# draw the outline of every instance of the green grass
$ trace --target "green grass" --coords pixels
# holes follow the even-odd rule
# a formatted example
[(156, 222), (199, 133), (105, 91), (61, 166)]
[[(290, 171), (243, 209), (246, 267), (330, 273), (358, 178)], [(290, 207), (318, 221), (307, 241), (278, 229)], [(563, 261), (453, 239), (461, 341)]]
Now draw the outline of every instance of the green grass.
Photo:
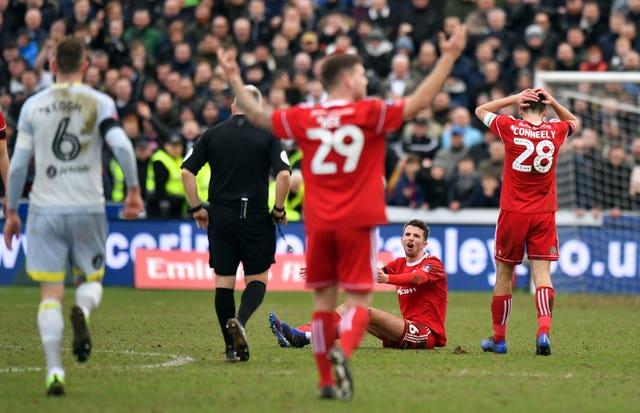
[[(94, 351), (87, 364), (77, 364), (70, 353), (71, 330), (67, 321), (63, 362), (66, 368), (66, 398), (44, 397), (44, 361), (36, 324), (39, 289), (26, 287), (0, 288), (0, 412), (156, 412), (348, 412), (636, 412), (640, 411), (640, 344), (640, 296), (557, 295), (551, 336), (553, 356), (534, 357), (536, 322), (532, 296), (527, 293), (516, 293), (508, 333), (508, 355), (483, 354), (478, 343), (490, 334), (490, 293), (450, 293), (447, 325), (449, 340), (446, 348), (429, 351), (403, 351), (382, 349), (375, 338), (368, 336), (351, 361), (356, 388), (353, 402), (316, 400), (317, 375), (311, 349), (280, 349), (268, 328), (267, 315), (271, 310), (295, 324), (308, 320), (312, 299), (310, 293), (270, 292), (246, 328), (251, 348), (250, 362), (231, 364), (223, 362), (223, 346), (213, 307), (213, 291), (140, 291), (124, 288), (106, 288), (102, 307), (92, 316)], [(391, 293), (380, 293), (374, 297), (374, 306), (397, 314), (396, 296)], [(74, 294), (69, 289), (65, 303), (66, 317)], [(453, 354), (457, 345), (466, 353)]]

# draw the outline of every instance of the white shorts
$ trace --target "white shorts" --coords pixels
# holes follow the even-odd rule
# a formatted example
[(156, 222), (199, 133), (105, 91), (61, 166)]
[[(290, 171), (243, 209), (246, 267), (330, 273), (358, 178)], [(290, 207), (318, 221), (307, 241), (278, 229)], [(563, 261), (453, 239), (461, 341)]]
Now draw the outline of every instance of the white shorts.
[(64, 214), (58, 215), (42, 210), (35, 212), (30, 209), (28, 215), (26, 233), (27, 238), (26, 271), (34, 281), (43, 282), (63, 282), (70, 263), (76, 282), (101, 280), (104, 274), (105, 265), (106, 241), (108, 226), (105, 213), (75, 214)]

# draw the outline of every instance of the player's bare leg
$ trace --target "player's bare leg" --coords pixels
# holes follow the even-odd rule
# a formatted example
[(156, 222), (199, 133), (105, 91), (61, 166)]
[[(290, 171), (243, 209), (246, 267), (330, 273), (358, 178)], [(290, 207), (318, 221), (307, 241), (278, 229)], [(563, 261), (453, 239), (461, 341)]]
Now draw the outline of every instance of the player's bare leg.
[(492, 312), (493, 336), (486, 339), (481, 342), (481, 347), (484, 351), (502, 354), (507, 353), (506, 334), (506, 329), (512, 306), (512, 283), (515, 265), (507, 264), (496, 259), (496, 280), (491, 307)]
[(393, 342), (399, 342), (402, 338), (404, 330), (404, 319), (384, 311), (373, 308), (369, 308), (370, 322), (366, 331), (382, 340), (387, 340)]
[(541, 355), (546, 356), (551, 355), (551, 348), (549, 336), (554, 300), (554, 291), (551, 280), (550, 271), (550, 262), (541, 260), (531, 260), (532, 279), (535, 287), (535, 301), (538, 318), (538, 328), (536, 336), (536, 355)]

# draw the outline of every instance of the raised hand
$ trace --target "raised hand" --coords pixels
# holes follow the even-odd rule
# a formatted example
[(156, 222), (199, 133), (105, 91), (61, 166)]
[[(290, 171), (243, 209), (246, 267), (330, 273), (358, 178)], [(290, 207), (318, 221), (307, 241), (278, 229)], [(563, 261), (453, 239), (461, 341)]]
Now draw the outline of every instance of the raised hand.
[(466, 25), (460, 25), (455, 28), (448, 39), (445, 34), (441, 32), (439, 35), (439, 48), (442, 54), (450, 53), (455, 55), (456, 57), (460, 55), (465, 48), (467, 40), (467, 29)]

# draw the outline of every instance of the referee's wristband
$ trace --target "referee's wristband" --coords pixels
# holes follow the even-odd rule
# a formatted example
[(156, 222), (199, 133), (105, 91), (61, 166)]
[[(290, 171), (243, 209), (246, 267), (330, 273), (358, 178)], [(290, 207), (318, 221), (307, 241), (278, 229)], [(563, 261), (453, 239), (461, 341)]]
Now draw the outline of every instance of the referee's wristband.
[(200, 204), (192, 208), (188, 209), (187, 213), (192, 214), (204, 208), (203, 204)]
[(285, 208), (280, 208), (274, 205), (273, 210), (279, 213), (283, 213), (285, 212)]

